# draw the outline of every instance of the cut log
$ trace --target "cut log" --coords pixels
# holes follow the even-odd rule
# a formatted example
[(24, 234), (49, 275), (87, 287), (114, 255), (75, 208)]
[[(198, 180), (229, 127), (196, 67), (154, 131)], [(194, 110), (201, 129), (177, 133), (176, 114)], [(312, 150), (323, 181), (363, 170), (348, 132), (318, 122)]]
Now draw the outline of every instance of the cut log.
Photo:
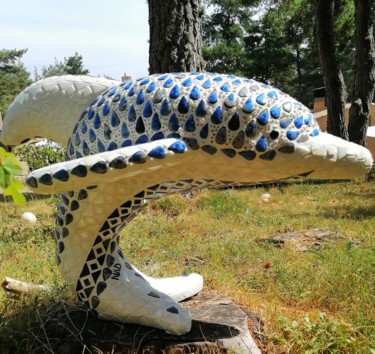
[(4, 291), (13, 293), (18, 294), (28, 294), (32, 293), (36, 291), (44, 291), (48, 288), (47, 287), (43, 285), (38, 285), (30, 283), (24, 282), (7, 277), (2, 281), (2, 287)]

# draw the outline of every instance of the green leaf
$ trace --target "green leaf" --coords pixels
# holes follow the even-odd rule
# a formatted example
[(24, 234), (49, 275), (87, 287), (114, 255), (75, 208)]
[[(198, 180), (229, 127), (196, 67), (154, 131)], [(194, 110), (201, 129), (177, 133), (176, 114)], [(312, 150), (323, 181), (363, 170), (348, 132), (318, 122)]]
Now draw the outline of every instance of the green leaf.
[(23, 189), (23, 184), (19, 181), (17, 179), (13, 178), (10, 183), (9, 186), (4, 189), (4, 195), (9, 196), (11, 196), (15, 204), (19, 205), (23, 205), (24, 204), (26, 200), (23, 194), (19, 192), (19, 189)]

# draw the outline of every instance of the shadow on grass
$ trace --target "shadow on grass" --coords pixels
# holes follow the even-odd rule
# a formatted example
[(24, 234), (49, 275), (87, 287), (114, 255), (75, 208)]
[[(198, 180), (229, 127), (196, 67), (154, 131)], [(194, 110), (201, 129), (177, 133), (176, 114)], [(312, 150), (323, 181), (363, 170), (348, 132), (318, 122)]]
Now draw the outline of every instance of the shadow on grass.
[(321, 209), (322, 215), (326, 218), (338, 219), (357, 220), (362, 220), (375, 218), (375, 204), (368, 207), (358, 206), (354, 206), (356, 205), (337, 207), (336, 205), (334, 208), (322, 207)]
[[(36, 297), (26, 302), (21, 298), (16, 299), (16, 296), (10, 295), (7, 300), (14, 304), (16, 300), (17, 306), (11, 314), (7, 316), (0, 314), (0, 350), (1, 354), (20, 353), (54, 353), (58, 354), (107, 353), (119, 354), (126, 353), (161, 353), (168, 352), (168, 347), (177, 346), (183, 350), (175, 352), (188, 353), (198, 352), (213, 353), (227, 353), (222, 347), (215, 342), (221, 339), (231, 338), (239, 334), (239, 330), (234, 327), (219, 324), (194, 321), (190, 332), (182, 336), (172, 335), (160, 330), (144, 326), (99, 320), (82, 304), (60, 296), (56, 301), (50, 296), (44, 299)], [(42, 293), (40, 297), (46, 297)]]
[[(38, 194), (34, 193), (24, 193), (24, 194), (26, 201), (42, 200), (51, 198), (51, 195)], [(0, 193), (0, 203), (9, 202), (9, 203), (12, 202), (12, 198), (9, 196), (4, 196), (4, 194)]]

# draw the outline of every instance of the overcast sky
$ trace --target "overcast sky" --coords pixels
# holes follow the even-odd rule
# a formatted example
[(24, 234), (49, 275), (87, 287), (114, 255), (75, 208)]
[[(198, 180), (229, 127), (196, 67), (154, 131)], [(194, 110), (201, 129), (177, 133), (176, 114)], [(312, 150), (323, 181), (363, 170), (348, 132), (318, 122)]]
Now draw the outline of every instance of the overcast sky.
[(148, 19), (148, 10), (146, 0), (64, 0), (59, 2), (51, 0), (0, 0), (0, 49), (29, 49), (21, 60), (33, 77), (34, 67), (39, 69), (54, 63), (56, 58), (60, 60), (73, 55), (77, 52), (82, 55), (85, 68), (89, 69), (91, 76), (107, 75), (117, 80), (125, 73), (137, 79), (148, 74), (148, 40), (149, 36)]

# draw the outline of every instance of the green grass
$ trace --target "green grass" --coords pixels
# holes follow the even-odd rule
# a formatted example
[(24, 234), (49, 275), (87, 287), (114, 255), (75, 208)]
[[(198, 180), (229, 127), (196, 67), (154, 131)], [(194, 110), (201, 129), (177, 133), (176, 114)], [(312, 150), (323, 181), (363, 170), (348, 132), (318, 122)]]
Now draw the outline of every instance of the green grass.
[[(155, 276), (171, 276), (179, 273), (196, 272), (204, 276), (205, 288), (230, 296), (239, 304), (260, 315), (265, 323), (265, 335), (268, 340), (267, 349), (269, 353), (375, 353), (375, 186), (374, 182), (357, 181), (327, 184), (299, 183), (256, 188), (218, 191), (202, 190), (187, 196), (175, 195), (157, 201), (140, 213), (123, 231), (122, 247), (131, 260), (147, 274)], [(0, 292), (0, 352), (45, 352), (54, 347), (53, 335), (47, 325), (56, 312), (56, 307), (70, 308), (75, 306), (72, 295), (66, 289), (54, 263), (53, 223), (54, 203), (50, 199), (29, 201), (23, 208), (9, 203), (0, 203), (0, 279), (9, 276), (20, 280), (50, 284), (51, 292), (41, 296), (17, 297)], [(290, 242), (280, 248), (258, 240), (290, 231), (304, 231), (313, 229), (330, 230), (340, 236), (318, 248), (311, 248), (305, 252), (298, 251)], [(20, 224), (19, 215), (26, 210), (35, 212), (39, 220), (36, 226), (29, 228)], [(261, 203), (259, 197), (265, 193), (271, 193), (269, 203)], [(28, 333), (23, 341), (15, 340), (17, 333)]]

